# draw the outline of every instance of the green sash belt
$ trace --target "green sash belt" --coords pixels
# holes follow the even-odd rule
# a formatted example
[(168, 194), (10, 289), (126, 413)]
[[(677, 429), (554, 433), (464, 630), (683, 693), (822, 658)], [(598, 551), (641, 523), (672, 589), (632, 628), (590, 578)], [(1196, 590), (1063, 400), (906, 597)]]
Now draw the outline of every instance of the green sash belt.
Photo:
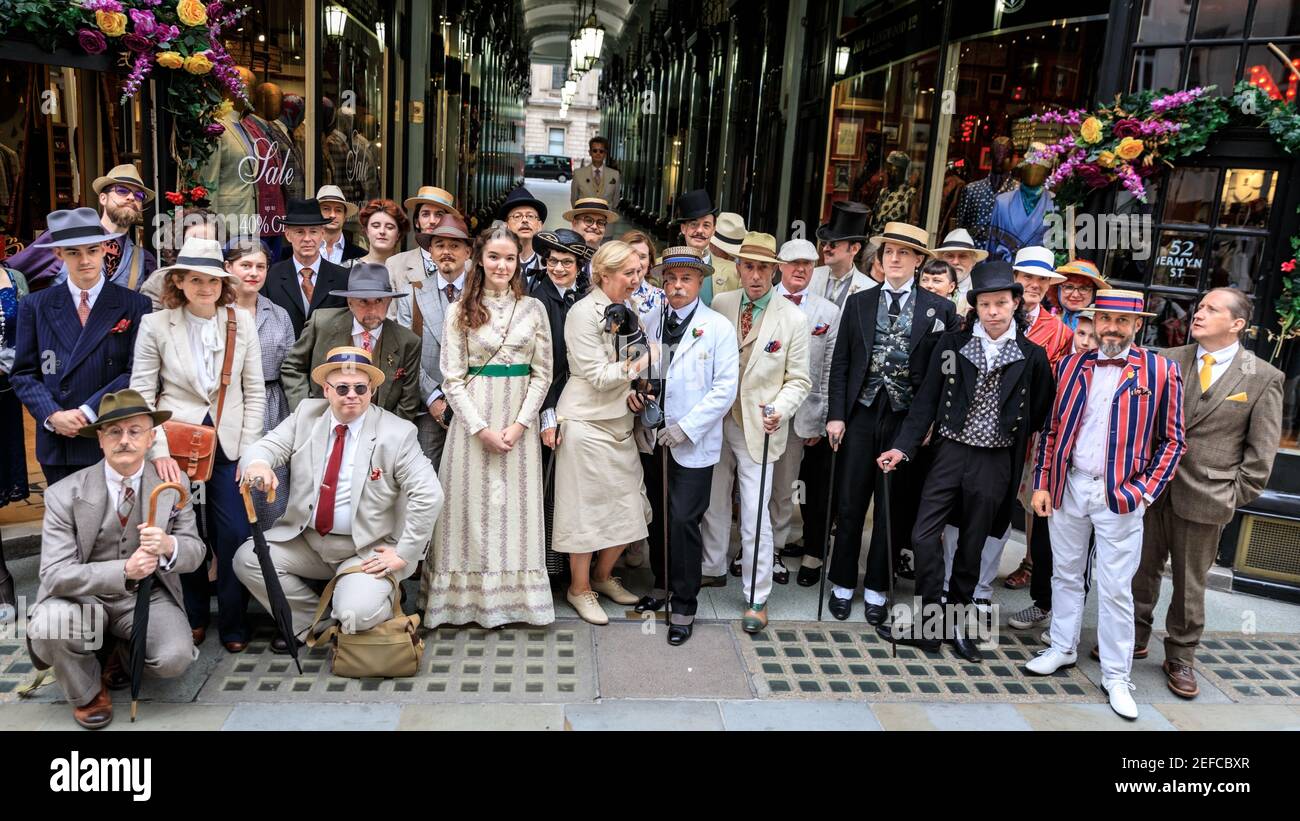
[(505, 377), (526, 376), (531, 373), (531, 364), (524, 363), (522, 364), (491, 364), (468, 368), (468, 375), (480, 375), (490, 377)]

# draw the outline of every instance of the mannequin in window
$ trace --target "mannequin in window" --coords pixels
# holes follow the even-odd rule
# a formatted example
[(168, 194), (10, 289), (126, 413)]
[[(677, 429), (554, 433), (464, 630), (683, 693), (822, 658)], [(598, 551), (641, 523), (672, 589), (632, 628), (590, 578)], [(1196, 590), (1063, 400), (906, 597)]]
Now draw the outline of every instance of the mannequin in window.
[(988, 239), (988, 228), (998, 195), (1017, 189), (1018, 184), (1011, 173), (1013, 154), (1011, 140), (1006, 137), (996, 137), (991, 144), (991, 172), (988, 176), (970, 183), (962, 190), (958, 202), (956, 214), (956, 225), (967, 230), (978, 247), (986, 247)]
[(1044, 147), (1042, 143), (1032, 143), (1020, 165), (1020, 184), (1016, 190), (1003, 193), (997, 197), (989, 227), (989, 236), (986, 248), (990, 254), (990, 259), (1013, 261), (1016, 253), (1023, 247), (1033, 245), (1044, 245), (1048, 227), (1047, 216), (1055, 211), (1052, 194), (1046, 190), (1044, 184), (1051, 168), (1050, 161), (1041, 152)]
[(885, 168), (888, 178), (887, 187), (881, 190), (877, 198), (872, 216), (874, 234), (882, 233), (885, 224), (889, 222), (908, 222), (916, 195), (917, 189), (908, 182), (911, 162), (907, 154), (902, 151), (895, 150), (889, 153), (886, 159)]
[(303, 158), (301, 152), (288, 131), (280, 120), (283, 115), (285, 97), (279, 85), (271, 82), (263, 82), (254, 89), (253, 99), (257, 115), (268, 123), (267, 134), (276, 144), (281, 163), (285, 170), (282, 184), (286, 198), (301, 199), (305, 197), (305, 188)]
[[(216, 120), (224, 127), (216, 149), (200, 172), (200, 177), (209, 191), (212, 211), (222, 214), (240, 214), (241, 218), (258, 224), (241, 226), (239, 230), (271, 235), (276, 234), (269, 227), (271, 218), (285, 214), (285, 200), (281, 179), (284, 175), (272, 138), (268, 134), (271, 125), (249, 110), (241, 110), (243, 103), (234, 99), (227, 91), (225, 98), (232, 108)], [(239, 66), (238, 73), (251, 100), (255, 77), (251, 71)]]

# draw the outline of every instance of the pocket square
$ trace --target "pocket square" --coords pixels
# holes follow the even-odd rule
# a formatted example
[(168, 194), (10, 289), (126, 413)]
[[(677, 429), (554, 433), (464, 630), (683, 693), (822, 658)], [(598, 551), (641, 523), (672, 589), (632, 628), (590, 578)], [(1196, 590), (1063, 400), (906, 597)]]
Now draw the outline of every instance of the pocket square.
[(818, 323), (812, 330), (812, 336), (821, 336), (826, 334), (829, 330), (830, 326), (826, 323)]
[(1240, 402), (1244, 402), (1249, 401), (1246, 392), (1241, 392), (1230, 396), (1226, 398), (1226, 401)]
[(941, 333), (945, 331), (946, 327), (944, 322), (940, 319), (934, 319), (933, 326), (931, 332), (934, 333)]

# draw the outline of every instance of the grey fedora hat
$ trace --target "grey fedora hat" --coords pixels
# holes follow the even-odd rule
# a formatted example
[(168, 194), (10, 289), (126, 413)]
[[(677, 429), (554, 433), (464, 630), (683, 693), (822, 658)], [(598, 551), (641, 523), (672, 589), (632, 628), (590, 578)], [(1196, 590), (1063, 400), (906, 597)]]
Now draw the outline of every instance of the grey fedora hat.
[(57, 247), (74, 247), (92, 245), (118, 238), (120, 234), (107, 231), (101, 224), (99, 214), (91, 208), (83, 207), (69, 210), (57, 210), (47, 215), (47, 226), (50, 237), (46, 242), (33, 243), (32, 247), (52, 248)]
[(390, 297), (395, 298), (404, 297), (408, 294), (391, 291), (388, 268), (381, 264), (358, 262), (350, 270), (347, 290), (332, 290), (329, 295), (347, 298), (373, 299)]

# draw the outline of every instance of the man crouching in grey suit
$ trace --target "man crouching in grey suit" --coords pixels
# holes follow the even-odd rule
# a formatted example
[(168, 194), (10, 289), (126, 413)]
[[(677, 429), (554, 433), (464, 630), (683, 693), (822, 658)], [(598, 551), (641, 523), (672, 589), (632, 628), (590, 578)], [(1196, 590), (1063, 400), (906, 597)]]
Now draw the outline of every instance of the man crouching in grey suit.
[[(266, 488), (276, 487), (274, 469), (288, 462), (292, 478), (287, 511), (264, 536), (292, 612), (295, 634), (300, 642), (311, 625), (320, 598), (304, 579), (326, 580), (359, 565), (365, 572), (349, 574), (338, 581), (332, 599), (332, 616), (343, 633), (360, 633), (392, 618), (390, 576), (400, 581), (411, 575), (426, 552), (444, 496), (431, 463), (418, 445), (415, 425), (370, 403), (374, 392), (386, 377), (361, 347), (337, 347), (328, 352), (324, 362), (314, 368), (310, 377), (323, 387), (324, 399), (304, 399), (289, 417), (245, 452), (241, 460), (244, 481)], [(251, 539), (243, 544), (234, 558), (235, 573), (258, 600), (269, 609), (265, 585)], [(289, 651), (283, 637), (272, 641), (273, 652)]]
[[(145, 671), (165, 679), (181, 675), (197, 656), (183, 604), (179, 575), (198, 569), (206, 552), (197, 532), (194, 513), (188, 502), (160, 524), (146, 527), (145, 507), (160, 478), (146, 456), (154, 440), (154, 429), (172, 414), (152, 411), (138, 391), (124, 390), (103, 396), (96, 421), (80, 430), (81, 437), (97, 438), (105, 459), (56, 483), (46, 491), (37, 600), (28, 618), (29, 644), (37, 669), (53, 667), (78, 724), (88, 729), (100, 729), (112, 722), (112, 704), (108, 689), (123, 684), (122, 657), (115, 655), (102, 672), (96, 653), (107, 631), (124, 640), (131, 635), (138, 582), (157, 573), (149, 604), (149, 626), (145, 654)], [(161, 497), (175, 503), (175, 493)]]

